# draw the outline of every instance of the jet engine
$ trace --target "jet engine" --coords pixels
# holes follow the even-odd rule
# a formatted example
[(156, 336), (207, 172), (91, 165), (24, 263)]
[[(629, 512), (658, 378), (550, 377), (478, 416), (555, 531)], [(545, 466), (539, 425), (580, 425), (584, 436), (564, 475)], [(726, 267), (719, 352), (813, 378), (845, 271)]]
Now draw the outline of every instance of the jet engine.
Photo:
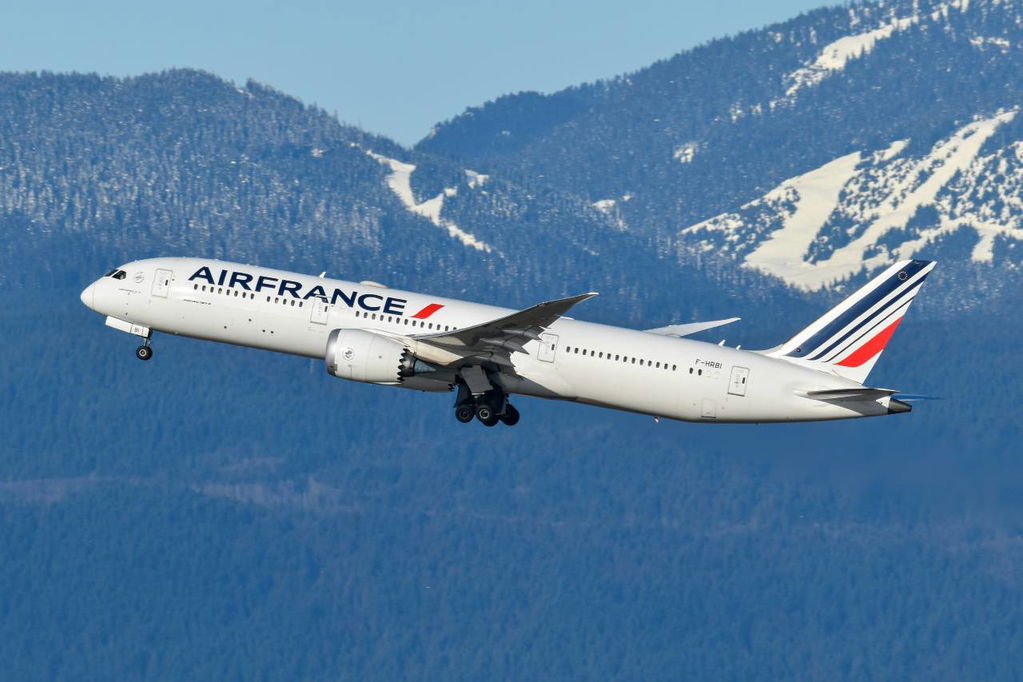
[(401, 341), (363, 330), (334, 329), (329, 336), (325, 355), (326, 371), (334, 377), (369, 383), (398, 385), (406, 379), (436, 369), (418, 360)]

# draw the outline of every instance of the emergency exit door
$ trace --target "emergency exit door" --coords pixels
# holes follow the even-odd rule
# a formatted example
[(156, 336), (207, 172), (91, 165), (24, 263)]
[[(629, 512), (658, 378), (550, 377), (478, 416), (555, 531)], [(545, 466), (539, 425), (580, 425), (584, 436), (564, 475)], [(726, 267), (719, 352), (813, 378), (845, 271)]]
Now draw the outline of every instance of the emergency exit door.
[(549, 333), (544, 333), (540, 335), (540, 344), (537, 357), (540, 361), (549, 362), (554, 362), (558, 342), (559, 338), (557, 334)]
[(745, 396), (747, 388), (749, 373), (749, 368), (736, 366), (732, 368), (728, 393), (732, 395), (741, 396)]

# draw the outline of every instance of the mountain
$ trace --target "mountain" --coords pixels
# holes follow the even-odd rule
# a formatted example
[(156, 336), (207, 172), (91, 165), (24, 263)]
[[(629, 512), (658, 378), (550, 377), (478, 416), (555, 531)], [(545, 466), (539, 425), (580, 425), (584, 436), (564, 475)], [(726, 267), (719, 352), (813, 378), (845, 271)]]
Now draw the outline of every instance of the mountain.
[[(5, 353), (0, 368), (0, 653), (5, 679), (979, 679), (1016, 680), (1021, 641), (1019, 404), (1023, 394), (1014, 341), (1020, 334), (1020, 69), (1023, 21), (1018, 3), (901, 1), (827, 8), (692, 49), (631, 74), (550, 94), (522, 93), (469, 109), (411, 149), (351, 127), (262, 83), (235, 84), (191, 69), (120, 79), (78, 74), (0, 74), (0, 321)], [(255, 262), (514, 306), (595, 288), (603, 294), (576, 311), (584, 319), (641, 327), (741, 315), (725, 343), (768, 348), (802, 327), (888, 259), (916, 255), (942, 261), (871, 376), (874, 383), (937, 397), (898, 417), (827, 424), (716, 427), (665, 422), (568, 404), (520, 400), (524, 420), (513, 430), (457, 425), (447, 398), (337, 381), (320, 362), (157, 335), (155, 361), (137, 363), (132, 339), (107, 328), (77, 300), (83, 285), (121, 262), (148, 256), (188, 254)]]
[(965, 267), (963, 276), (1000, 277), (999, 271), (1019, 269), (1023, 233), (1015, 216), (1022, 124), (1017, 120), (1023, 55), (1019, 29), (1023, 10), (1015, 3), (923, 0), (860, 4), (812, 12), (782, 24), (710, 43), (631, 74), (545, 96), (529, 93), (501, 98), (439, 125), (416, 149), (446, 156), (524, 183), (542, 182), (614, 209), (615, 218), (631, 231), (671, 240), (683, 264), (699, 264), (698, 258), (723, 258), (731, 266), (757, 270), (804, 289), (817, 290), (859, 275), (861, 262), (870, 270), (911, 253), (926, 253), (955, 267), (966, 262), (999, 264), (997, 270)]

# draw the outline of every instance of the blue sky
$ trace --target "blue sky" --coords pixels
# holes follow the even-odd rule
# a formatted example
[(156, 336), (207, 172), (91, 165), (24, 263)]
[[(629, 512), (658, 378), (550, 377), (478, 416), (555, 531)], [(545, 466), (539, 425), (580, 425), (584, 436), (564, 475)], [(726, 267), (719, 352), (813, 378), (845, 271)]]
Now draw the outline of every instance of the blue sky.
[(116, 75), (131, 75), (173, 67), (198, 67), (242, 83), (250, 77), (336, 113), (343, 120), (410, 144), (425, 135), (433, 124), (500, 95), (521, 90), (553, 91), (570, 85), (631, 71), (715, 37), (779, 21), (830, 2), (822, 0), (720, 0), (716, 1), (673, 0), (519, 0), (515, 2), (392, 0), (386, 2), (245, 0), (152, 2), (41, 0), (7, 4), (0, 13), (0, 70), (80, 71)]

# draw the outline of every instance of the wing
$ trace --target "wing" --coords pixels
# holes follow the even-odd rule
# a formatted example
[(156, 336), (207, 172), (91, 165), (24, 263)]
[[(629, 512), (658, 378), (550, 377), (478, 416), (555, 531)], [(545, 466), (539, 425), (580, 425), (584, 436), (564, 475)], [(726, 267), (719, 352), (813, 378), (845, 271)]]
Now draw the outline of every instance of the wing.
[(644, 330), (650, 333), (668, 336), (673, 336), (682, 337), (691, 335), (701, 331), (733, 323), (742, 318), (735, 317), (720, 320), (673, 325), (652, 329)]
[(452, 359), (483, 356), (502, 364), (514, 352), (529, 353), (523, 348), (528, 342), (540, 339), (540, 333), (577, 304), (597, 295), (595, 291), (575, 296), (543, 302), (505, 317), (453, 331), (410, 337), (420, 344), (433, 347), (451, 354)]

